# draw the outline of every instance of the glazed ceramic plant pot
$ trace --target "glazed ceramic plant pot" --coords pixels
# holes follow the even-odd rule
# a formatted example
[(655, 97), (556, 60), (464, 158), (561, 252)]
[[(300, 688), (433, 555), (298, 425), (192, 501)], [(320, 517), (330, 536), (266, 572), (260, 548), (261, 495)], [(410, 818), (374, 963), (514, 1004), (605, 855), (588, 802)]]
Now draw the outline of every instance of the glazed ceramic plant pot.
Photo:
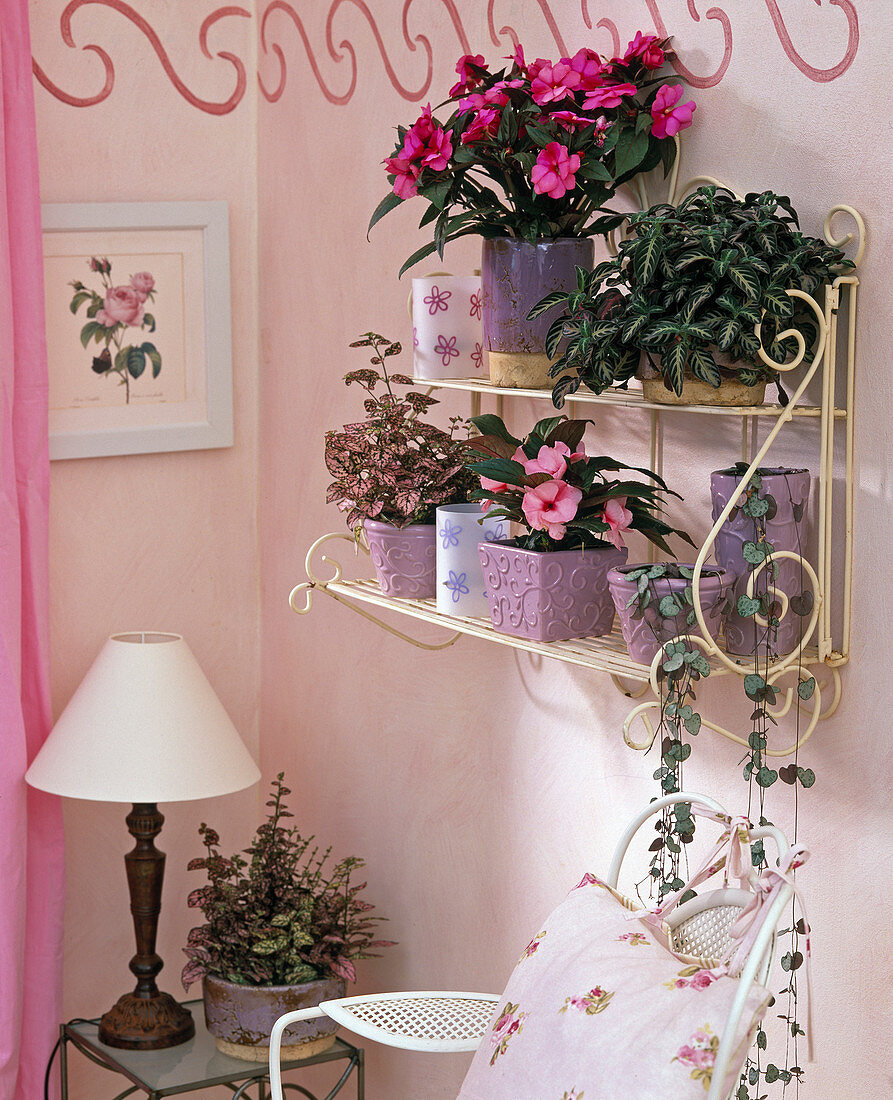
[(548, 312), (532, 321), (527, 320), (528, 311), (551, 291), (571, 291), (576, 284), (575, 267), (593, 269), (594, 245), (591, 238), (560, 238), (540, 241), (535, 244), (516, 238), (484, 239), (482, 250), (483, 333), (485, 349), (489, 351), (490, 379), (496, 385), (517, 388), (551, 389), (556, 381), (547, 374), (551, 361), (545, 351), (545, 336), (557, 313)]
[[(203, 1000), (207, 1027), (221, 1053), (246, 1060), (262, 1062), (268, 1060), (270, 1036), (274, 1023), (284, 1013), (315, 1006), (322, 1001), (345, 996), (345, 983), (337, 979), (322, 979), (301, 984), (278, 986), (248, 986), (230, 982), (216, 976), (206, 975), (203, 979)], [(297, 1022), (286, 1029), (283, 1036), (283, 1056), (294, 1058), (311, 1057), (329, 1048), (334, 1042), (338, 1025), (328, 1017)]]
[[(650, 665), (654, 657), (665, 642), (680, 634), (703, 636), (698, 624), (688, 625), (687, 620), (691, 607), (684, 598), (685, 588), (693, 583), (687, 578), (665, 577), (654, 578), (650, 583), (652, 598), (642, 613), (637, 617), (638, 604), (627, 605), (638, 590), (637, 581), (628, 579), (627, 574), (638, 568), (650, 568), (644, 564), (640, 566), (624, 566), (610, 570), (607, 577), (611, 595), (618, 614), (621, 630), (631, 659), (642, 664)], [(699, 584), (700, 605), (711, 637), (717, 638), (722, 624), (722, 611), (726, 593), (734, 582), (734, 576), (726, 571), (707, 567), (702, 572)], [(676, 616), (663, 617), (659, 609), (661, 599), (667, 596), (675, 596), (682, 609)]]
[[(789, 551), (801, 555), (805, 552), (810, 474), (806, 469), (768, 468), (758, 471), (762, 480), (760, 495), (770, 495), (776, 503), (776, 514), (764, 519), (767, 541), (778, 551)], [(718, 533), (715, 546), (715, 556), (721, 566), (736, 575), (733, 603), (746, 593), (748, 580), (754, 567), (744, 559), (743, 544), (756, 539), (756, 521), (739, 510), (732, 513)], [(725, 623), (725, 649), (732, 655), (752, 655), (765, 637), (766, 628), (758, 626), (753, 618), (744, 618), (733, 609)], [(712, 514), (715, 522), (739, 485), (741, 477), (733, 468), (711, 473)], [(777, 562), (778, 574), (773, 586), (791, 598), (802, 596), (809, 588), (807, 578), (802, 576), (799, 564), (789, 559)], [(804, 620), (792, 608), (779, 622), (774, 647), (779, 654), (789, 653), (798, 646)]]
[(628, 550), (612, 548), (541, 552), (523, 549), (505, 540), (479, 544), (478, 548), (483, 569), (492, 625), (499, 632), (535, 641), (557, 641), (580, 637), (605, 635), (612, 630), (615, 610), (607, 584), (607, 573), (611, 568), (625, 563)]
[(410, 525), (400, 529), (381, 521), (365, 519), (364, 526), (371, 557), (383, 594), (397, 598), (412, 599), (434, 598), (436, 591), (436, 525)]

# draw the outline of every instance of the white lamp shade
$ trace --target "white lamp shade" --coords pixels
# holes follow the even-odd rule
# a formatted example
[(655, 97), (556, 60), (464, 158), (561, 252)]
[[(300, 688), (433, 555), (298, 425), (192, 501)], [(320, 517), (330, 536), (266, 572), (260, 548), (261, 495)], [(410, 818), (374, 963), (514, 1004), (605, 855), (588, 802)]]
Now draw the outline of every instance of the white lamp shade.
[(155, 632), (114, 634), (107, 641), (25, 775), (28, 784), (51, 793), (90, 800), (150, 803), (201, 799), (233, 792), (258, 782), (260, 772), (186, 642), (179, 635)]

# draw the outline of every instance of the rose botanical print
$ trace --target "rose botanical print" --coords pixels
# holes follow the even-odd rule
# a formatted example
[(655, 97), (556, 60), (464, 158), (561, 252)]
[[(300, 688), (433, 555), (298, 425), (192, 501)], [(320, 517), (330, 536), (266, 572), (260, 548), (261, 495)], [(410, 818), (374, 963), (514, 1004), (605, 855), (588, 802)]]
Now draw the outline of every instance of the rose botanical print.
[(720, 1040), (713, 1032), (708, 1023), (690, 1036), (688, 1043), (683, 1045), (672, 1060), (692, 1068), (690, 1074), (692, 1079), (700, 1081), (705, 1091), (709, 1091), (712, 1079), (715, 1062)]
[(566, 999), (565, 1003), (558, 1011), (562, 1014), (572, 1007), (591, 1016), (604, 1011), (614, 994), (596, 986), (587, 993), (582, 995), (575, 995)]
[(138, 272), (130, 276), (127, 284), (115, 285), (111, 275), (111, 261), (107, 258), (93, 256), (88, 263), (89, 269), (100, 277), (101, 292), (86, 286), (78, 279), (70, 283), (74, 291), (70, 306), (73, 315), (85, 304), (87, 321), (80, 333), (81, 343), (86, 350), (91, 340), (103, 349), (92, 358), (92, 369), (96, 374), (109, 376), (116, 374), (125, 389), (126, 404), (130, 404), (130, 384), (141, 377), (150, 363), (152, 379), (158, 378), (163, 361), (155, 345), (151, 342), (125, 343), (130, 330), (155, 332), (155, 318), (146, 308), (146, 303), (155, 301), (155, 279), (150, 272)]

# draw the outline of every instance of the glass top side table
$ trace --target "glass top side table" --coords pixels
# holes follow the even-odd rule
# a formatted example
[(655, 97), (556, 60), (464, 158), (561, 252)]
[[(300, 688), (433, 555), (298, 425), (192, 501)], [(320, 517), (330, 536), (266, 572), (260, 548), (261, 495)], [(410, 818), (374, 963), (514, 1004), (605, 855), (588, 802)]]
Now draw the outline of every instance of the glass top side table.
[[(233, 1100), (269, 1100), (267, 1062), (251, 1062), (233, 1058), (219, 1052), (206, 1029), (201, 1000), (185, 1003), (193, 1011), (196, 1033), (194, 1038), (178, 1046), (159, 1051), (132, 1051), (109, 1047), (98, 1039), (98, 1020), (62, 1024), (60, 1030), (61, 1100), (80, 1100), (69, 1095), (67, 1047), (70, 1042), (94, 1063), (127, 1079), (131, 1084), (112, 1099), (117, 1100), (142, 1092), (151, 1100), (180, 1095), (217, 1085), (228, 1088)], [(285, 1088), (311, 1100), (332, 1100), (342, 1089), (356, 1069), (356, 1099), (364, 1100), (364, 1051), (336, 1037), (334, 1045), (320, 1054), (301, 1060), (282, 1058), (283, 1073), (317, 1064), (346, 1060), (348, 1064), (325, 1098), (317, 1097), (303, 1086), (288, 1082)]]

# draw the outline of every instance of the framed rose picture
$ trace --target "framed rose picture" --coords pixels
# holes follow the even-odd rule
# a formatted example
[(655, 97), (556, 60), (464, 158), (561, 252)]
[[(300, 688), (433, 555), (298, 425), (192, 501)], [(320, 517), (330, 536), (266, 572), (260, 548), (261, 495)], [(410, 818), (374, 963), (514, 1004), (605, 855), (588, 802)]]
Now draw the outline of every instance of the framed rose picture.
[(43, 228), (47, 347), (49, 370), (50, 459), (59, 459), (225, 447), (233, 444), (233, 420), (228, 216), (225, 202), (175, 203), (53, 204), (43, 206)]

